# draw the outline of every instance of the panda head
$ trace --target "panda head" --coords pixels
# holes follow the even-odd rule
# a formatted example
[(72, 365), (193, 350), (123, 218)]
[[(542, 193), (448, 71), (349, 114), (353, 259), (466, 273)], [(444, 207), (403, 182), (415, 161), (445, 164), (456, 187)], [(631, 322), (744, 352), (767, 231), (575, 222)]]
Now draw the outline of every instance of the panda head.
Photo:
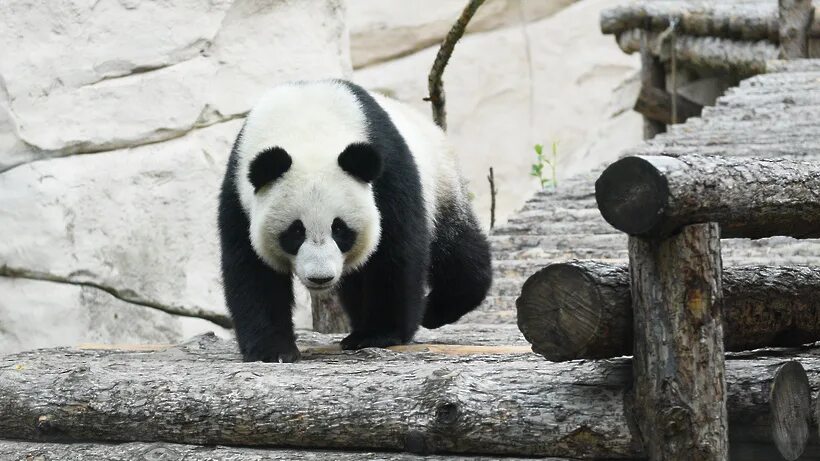
[(344, 98), (344, 88), (325, 85), (294, 85), (281, 88), (265, 97), (249, 115), (238, 144), (239, 162), (237, 182), (242, 203), (250, 219), (250, 238), (252, 246), (261, 259), (276, 270), (293, 272), (309, 290), (319, 291), (331, 288), (343, 274), (362, 265), (376, 249), (380, 238), (380, 217), (371, 185), (382, 173), (382, 157), (367, 140), (364, 117), (355, 99)]

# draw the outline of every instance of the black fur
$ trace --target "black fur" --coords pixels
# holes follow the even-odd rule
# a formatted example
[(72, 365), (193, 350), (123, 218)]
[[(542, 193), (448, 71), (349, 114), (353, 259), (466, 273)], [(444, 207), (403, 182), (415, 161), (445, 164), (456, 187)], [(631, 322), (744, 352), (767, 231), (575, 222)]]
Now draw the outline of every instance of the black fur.
[[(388, 115), (365, 90), (349, 82), (341, 82), (358, 98), (368, 124), (368, 143), (352, 145), (339, 157), (339, 166), (362, 181), (372, 181), (376, 204), (381, 216), (382, 235), (378, 248), (361, 269), (344, 276), (339, 283), (339, 296), (352, 324), (352, 333), (342, 341), (342, 348), (384, 347), (410, 341), (421, 323), (429, 329), (453, 322), (483, 301), (491, 280), (489, 246), (470, 211), (461, 209), (455, 204), (441, 204), (437, 213), (436, 236), (431, 235), (427, 225), (419, 172), (407, 145)], [(288, 361), (297, 359), (291, 316), (293, 293), (289, 275), (275, 273), (258, 258), (251, 247), (248, 234), (248, 219), (240, 205), (233, 179), (237, 154), (234, 146), (222, 190), (219, 216), (226, 300), (235, 322), (238, 340), (245, 360)], [(355, 236), (341, 218), (334, 221), (333, 235), (340, 249), (355, 242)], [(432, 287), (429, 295), (424, 299), (425, 281)]]
[(346, 223), (342, 219), (337, 217), (334, 220), (331, 228), (332, 232), (332, 236), (337, 245), (337, 246), (342, 253), (348, 252), (353, 246), (356, 240), (357, 232), (348, 227)]
[(296, 220), (284, 231), (279, 236), (279, 243), (282, 249), (287, 253), (292, 255), (296, 255), (299, 249), (306, 239), (306, 230), (301, 220)]
[(382, 155), (369, 145), (360, 143), (355, 143), (348, 146), (338, 157), (338, 165), (345, 171), (356, 178), (368, 183), (372, 182), (381, 174), (383, 167)]
[(273, 147), (260, 152), (254, 159), (250, 165), (248, 177), (256, 192), (261, 188), (277, 179), (287, 172), (292, 164), (292, 160), (288, 153), (283, 149), (278, 147)]
[(437, 231), (431, 246), (431, 259), (428, 280), (431, 290), (426, 299), (426, 309), (421, 326), (432, 329), (457, 321), (460, 317), (477, 307), (484, 299), (492, 281), (491, 258), (489, 243), (481, 231), (472, 213), (467, 213), (452, 204), (440, 204), (437, 214)]
[(264, 263), (253, 250), (249, 238), (249, 220), (241, 206), (234, 178), (237, 166), (237, 145), (242, 135), (241, 131), (230, 157), (221, 190), (218, 219), (221, 242), (221, 262), (225, 299), (233, 319), (238, 343), (245, 361), (290, 362), (298, 360), (299, 352), (295, 344), (291, 310), (293, 302), (293, 289), (290, 275), (276, 272)]

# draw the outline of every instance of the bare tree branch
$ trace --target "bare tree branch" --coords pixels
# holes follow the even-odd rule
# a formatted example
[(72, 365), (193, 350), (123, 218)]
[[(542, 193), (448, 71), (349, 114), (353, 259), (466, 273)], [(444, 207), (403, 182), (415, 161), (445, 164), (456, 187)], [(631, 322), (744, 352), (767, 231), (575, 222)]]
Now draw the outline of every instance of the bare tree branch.
[(487, 177), (489, 183), (491, 196), (490, 219), (490, 230), (494, 229), (495, 221), (496, 201), (497, 189), (495, 185), (494, 176), (494, 172), (492, 166), (489, 169), (489, 174)]
[(436, 124), (444, 130), (447, 128), (446, 123), (445, 97), (442, 79), (442, 75), (457, 42), (462, 37), (469, 22), (476, 11), (484, 2), (484, 0), (470, 0), (449, 32), (442, 43), (434, 62), (428, 77), (428, 85), (429, 97), (425, 99), (430, 101), (432, 106), (433, 118)]

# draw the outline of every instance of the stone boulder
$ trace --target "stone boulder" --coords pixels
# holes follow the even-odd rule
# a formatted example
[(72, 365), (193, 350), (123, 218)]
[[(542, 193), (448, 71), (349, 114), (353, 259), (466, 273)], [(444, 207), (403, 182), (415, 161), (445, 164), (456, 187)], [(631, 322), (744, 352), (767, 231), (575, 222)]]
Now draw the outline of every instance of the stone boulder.
[[(0, 330), (10, 335), (0, 343), (0, 353), (33, 347), (64, 345), (87, 341), (122, 342), (170, 342), (207, 330), (230, 334), (219, 326), (228, 324), (220, 283), (216, 226), (216, 199), (230, 148), (248, 110), (267, 87), (287, 80), (350, 76), (351, 68), (342, 0), (230, 0), (159, 2), (102, 0), (97, 2), (23, 0), (0, 5), (0, 126), (0, 274)], [(299, 312), (297, 325), (309, 326), (309, 313)]]
[[(600, 34), (598, 20), (600, 11), (617, 3), (610, 0), (582, 0), (545, 19), (483, 33), (466, 35), (458, 44), (444, 75), (447, 104), (449, 134), (460, 157), (460, 163), (475, 199), (474, 204), (486, 226), (489, 222), (489, 187), (486, 177), (490, 166), (494, 168), (498, 192), (497, 217), (500, 222), (518, 207), (539, 188), (538, 182), (529, 175), (534, 156), (533, 144), (557, 141), (559, 153), (557, 171), (560, 185), (562, 179), (616, 158), (623, 149), (641, 140), (641, 118), (630, 110), (639, 89), (635, 76), (639, 66), (639, 57), (621, 54), (611, 38)], [(405, 57), (354, 71), (354, 80), (370, 89), (380, 91), (415, 105), (426, 114), (430, 113), (429, 104), (422, 99), (427, 96), (427, 74), (438, 50), (435, 45)]]

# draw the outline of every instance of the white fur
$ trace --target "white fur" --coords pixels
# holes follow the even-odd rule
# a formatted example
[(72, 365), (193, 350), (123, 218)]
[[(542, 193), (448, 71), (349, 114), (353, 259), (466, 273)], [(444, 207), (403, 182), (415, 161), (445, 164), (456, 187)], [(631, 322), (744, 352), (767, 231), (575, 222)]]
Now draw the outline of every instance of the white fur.
[[(308, 288), (318, 289), (308, 279), (312, 277), (333, 277), (333, 284), (344, 273), (363, 264), (375, 250), (380, 238), (380, 217), (370, 185), (354, 179), (338, 166), (338, 156), (349, 144), (367, 141), (366, 120), (358, 101), (346, 86), (337, 82), (321, 81), (281, 85), (268, 92), (249, 114), (240, 142), (236, 182), (242, 205), (250, 217), (250, 237), (253, 248), (264, 261), (280, 272), (293, 271)], [(426, 118), (409, 107), (380, 95), (372, 95), (387, 112), (410, 148), (420, 173), (427, 220), (432, 232), (436, 207), (443, 197), (457, 198), (456, 203), (465, 203), (454, 157), (442, 131)], [(250, 163), (260, 151), (273, 146), (282, 147), (292, 158), (291, 168), (278, 180), (255, 193), (247, 177)], [(296, 219), (301, 219), (306, 229), (306, 239), (296, 256), (286, 254), (279, 246), (278, 236)], [(338, 216), (358, 233), (354, 247), (344, 256), (331, 237), (331, 223)]]

